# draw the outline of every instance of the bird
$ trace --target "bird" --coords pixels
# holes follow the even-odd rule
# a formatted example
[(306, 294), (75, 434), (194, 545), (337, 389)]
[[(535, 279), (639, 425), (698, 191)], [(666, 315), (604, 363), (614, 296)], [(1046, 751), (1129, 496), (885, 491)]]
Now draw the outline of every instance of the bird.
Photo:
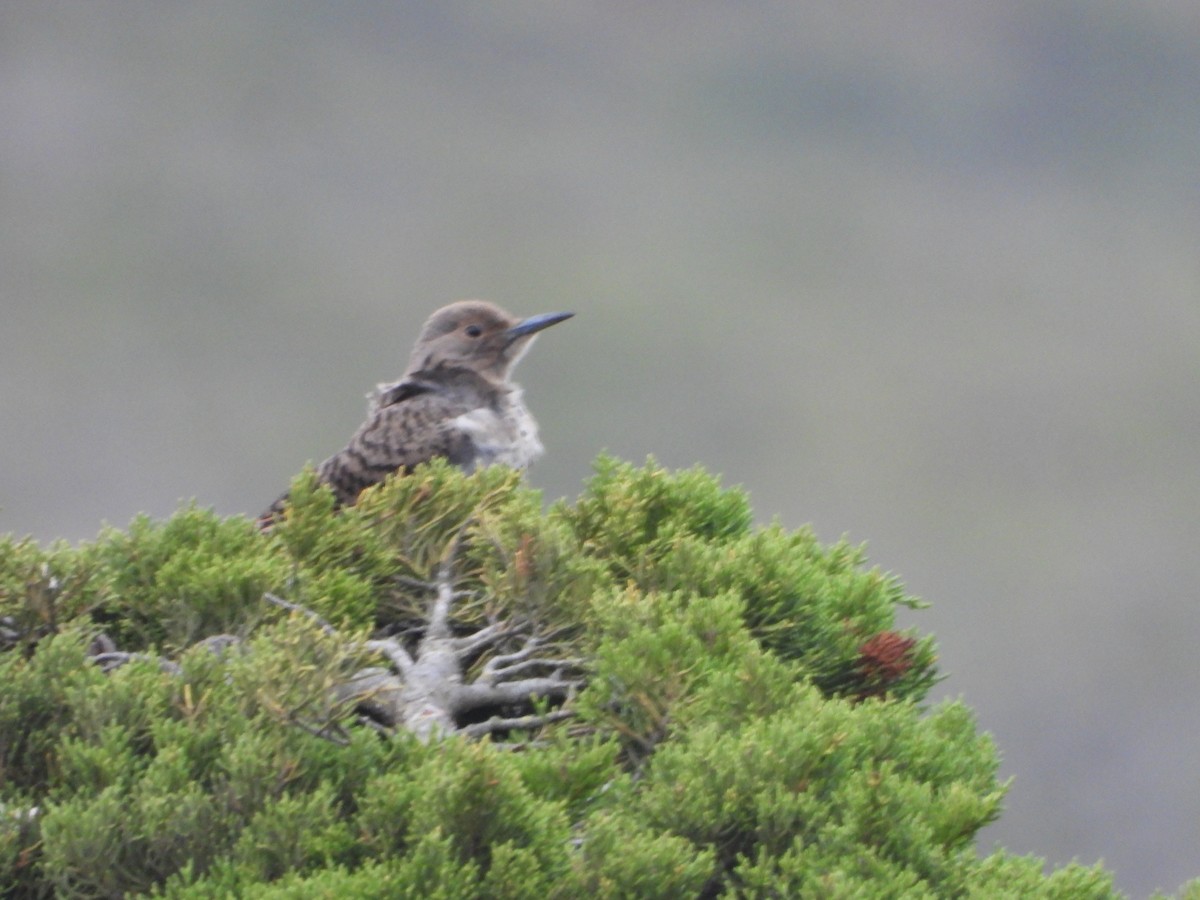
[[(493, 303), (481, 300), (460, 300), (435, 311), (425, 323), (399, 381), (379, 384), (368, 396), (368, 416), (343, 449), (323, 461), (316, 469), (317, 480), (331, 487), (337, 506), (353, 506), (363, 490), (384, 480), (387, 476), (441, 456), (467, 472), (498, 462), (522, 470), (544, 453), (535, 420), (524, 403), (522, 388), (512, 380), (513, 370), (541, 331), (574, 315), (569, 312), (547, 313), (519, 319)], [(260, 529), (268, 532), (283, 513), (290, 495), (285, 493), (256, 520)]]

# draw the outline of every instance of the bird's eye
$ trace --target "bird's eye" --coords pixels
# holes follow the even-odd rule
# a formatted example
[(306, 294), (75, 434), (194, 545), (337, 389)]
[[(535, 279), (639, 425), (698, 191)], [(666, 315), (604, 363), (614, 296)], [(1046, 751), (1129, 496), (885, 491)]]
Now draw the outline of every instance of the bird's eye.
[(477, 325), (470, 325), (465, 328), (465, 332), (467, 336), (474, 338), (481, 336), (482, 332), (482, 328)]

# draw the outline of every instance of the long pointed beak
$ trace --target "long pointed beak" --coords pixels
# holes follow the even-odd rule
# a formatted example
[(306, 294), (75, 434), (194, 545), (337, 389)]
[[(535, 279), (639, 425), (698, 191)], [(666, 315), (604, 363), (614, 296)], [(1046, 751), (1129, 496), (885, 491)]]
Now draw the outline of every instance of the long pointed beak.
[(511, 340), (516, 338), (534, 333), (572, 317), (574, 314), (570, 312), (556, 312), (536, 315), (525, 319), (508, 329), (505, 333)]

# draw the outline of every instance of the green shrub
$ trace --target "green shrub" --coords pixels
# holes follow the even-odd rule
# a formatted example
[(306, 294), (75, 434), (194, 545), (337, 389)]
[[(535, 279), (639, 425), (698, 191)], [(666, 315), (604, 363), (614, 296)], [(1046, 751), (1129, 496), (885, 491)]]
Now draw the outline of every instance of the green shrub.
[[(339, 513), (309, 471), (295, 479), (291, 507), (269, 536), (191, 504), (163, 523), (142, 517), (79, 548), (0, 538), (0, 896), (7, 898), (154, 896), (178, 898), (258, 897), (567, 898), (579, 897), (819, 897), (1116, 898), (1108, 873), (1076, 864), (1045, 874), (1040, 860), (976, 851), (975, 837), (1002, 809), (996, 751), (961, 702), (922, 707), (937, 674), (933, 638), (895, 630), (895, 609), (919, 606), (895, 578), (867, 567), (860, 547), (820, 544), (810, 530), (754, 526), (748, 498), (698, 469), (676, 472), (603, 458), (581, 498), (548, 508), (507, 469), (465, 475), (439, 462), (367, 492), (356, 507)], [(370, 724), (341, 687), (363, 668), (384, 663), (364, 642), (381, 636), (411, 650), (448, 570), (456, 596), (449, 635), (464, 640), (490, 624), (496, 637), (475, 647), (460, 677), (479, 678), (495, 658), (564, 660), (582, 683), (561, 706), (538, 701), (539, 726), (474, 742), (460, 734), (429, 743)]]

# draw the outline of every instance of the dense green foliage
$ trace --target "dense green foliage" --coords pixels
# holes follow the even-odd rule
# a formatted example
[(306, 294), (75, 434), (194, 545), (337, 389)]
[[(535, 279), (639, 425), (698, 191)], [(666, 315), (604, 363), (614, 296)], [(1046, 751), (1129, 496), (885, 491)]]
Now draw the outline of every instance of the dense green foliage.
[[(698, 470), (676, 473), (603, 459), (581, 499), (549, 509), (509, 471), (493, 469), (469, 477), (435, 464), (365, 495), (355, 509), (335, 514), (329, 493), (300, 477), (288, 518), (266, 537), (247, 522), (188, 507), (163, 524), (142, 519), (78, 548), (0, 540), (0, 895), (7, 897), (429, 897), (728, 896), (1101, 898), (1115, 896), (1108, 873), (1075, 864), (1045, 876), (1041, 860), (976, 852), (973, 836), (1000, 811), (996, 752), (961, 703), (921, 706), (936, 677), (932, 641), (893, 631), (894, 608), (915, 603), (889, 575), (865, 568), (861, 551), (844, 543), (822, 548), (810, 532), (754, 527), (746, 498)], [(559, 651), (587, 660), (587, 687), (566, 704), (577, 715), (547, 726), (519, 750), (455, 737), (427, 744), (367, 727), (332, 689), (357, 667), (380, 663), (362, 645), (368, 635), (420, 628), (427, 600), (412, 584), (427, 578), (460, 532), (466, 537), (455, 565), (458, 586), (473, 592), (454, 615), (464, 633), (496, 619), (532, 623)], [(337, 632), (263, 602), (266, 591), (285, 597), (334, 625)], [(94, 661), (98, 641), (138, 656), (106, 673)], [(221, 654), (202, 641), (219, 633), (243, 639)]]

